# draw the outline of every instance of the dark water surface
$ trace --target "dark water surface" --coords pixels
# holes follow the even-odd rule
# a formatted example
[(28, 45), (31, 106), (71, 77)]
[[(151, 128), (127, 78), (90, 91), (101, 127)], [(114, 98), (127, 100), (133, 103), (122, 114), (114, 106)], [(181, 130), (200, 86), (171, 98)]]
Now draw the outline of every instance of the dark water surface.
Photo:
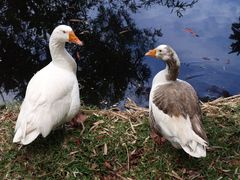
[(85, 42), (85, 47), (80, 47), (68, 43), (67, 48), (78, 62), (78, 70), (77, 74), (81, 90), (81, 97), (85, 104), (107, 107), (117, 103), (121, 105), (128, 96), (142, 106), (147, 106), (149, 93), (152, 79), (157, 72), (164, 68), (164, 64), (160, 61), (144, 57), (145, 52), (160, 44), (169, 44), (177, 51), (182, 63), (180, 73), (180, 78), (190, 82), (203, 100), (213, 99), (222, 96), (227, 96), (239, 93), (240, 89), (240, 74), (239, 70), (240, 60), (239, 56), (240, 50), (240, 0), (234, 0), (192, 0), (131, 0), (119, 1), (115, 0), (91, 1), (63, 1), (23, 0), (19, 1), (3, 0), (0, 4), (0, 104), (15, 100), (20, 100), (24, 97), (27, 84), (33, 74), (50, 62), (51, 58), (48, 47), (48, 39), (53, 29), (60, 24), (67, 24), (72, 26), (77, 35)]

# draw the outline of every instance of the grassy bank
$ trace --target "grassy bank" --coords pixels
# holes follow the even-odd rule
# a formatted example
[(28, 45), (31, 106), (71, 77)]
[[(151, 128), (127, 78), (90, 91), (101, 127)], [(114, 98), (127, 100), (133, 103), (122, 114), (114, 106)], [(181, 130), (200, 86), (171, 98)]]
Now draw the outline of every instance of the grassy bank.
[(209, 139), (210, 147), (208, 150), (206, 158), (198, 159), (190, 157), (181, 150), (176, 150), (167, 142), (161, 146), (154, 144), (153, 140), (149, 137), (148, 114), (146, 109), (140, 108), (130, 101), (127, 105), (127, 111), (121, 112), (116, 109), (110, 110), (84, 110), (90, 116), (85, 122), (85, 130), (81, 136), (81, 128), (72, 128), (67, 125), (53, 132), (45, 139), (39, 138), (31, 144), (27, 146), (23, 146), (12, 144), (13, 132), (16, 119), (19, 109), (19, 105), (8, 106), (0, 110), (0, 177), (4, 179), (17, 179), (24, 177), (31, 179), (108, 179), (207, 179), (205, 178), (214, 179), (240, 179), (240, 99), (237, 97), (231, 99), (214, 101), (214, 102), (203, 104), (202, 107), (204, 114), (203, 122)]

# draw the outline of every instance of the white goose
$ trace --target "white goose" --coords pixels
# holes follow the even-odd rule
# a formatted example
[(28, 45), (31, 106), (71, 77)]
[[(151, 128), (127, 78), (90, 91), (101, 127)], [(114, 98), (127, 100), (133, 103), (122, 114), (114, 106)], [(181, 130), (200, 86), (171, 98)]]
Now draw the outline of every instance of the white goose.
[(177, 79), (179, 73), (180, 61), (175, 51), (170, 47), (166, 45), (161, 45), (156, 48), (146, 53), (145, 55), (148, 56), (163, 60), (166, 64), (166, 68), (158, 73), (153, 79), (149, 102), (150, 124), (153, 131), (159, 135), (163, 135), (175, 148), (181, 148), (190, 155), (198, 158), (206, 156), (206, 147), (208, 146), (206, 133), (204, 131), (201, 121), (201, 110), (199, 104), (197, 95), (193, 87), (188, 83), (184, 81)]
[(26, 145), (35, 140), (40, 133), (45, 138), (50, 132), (50, 131), (63, 123), (72, 119), (79, 111), (80, 105), (78, 82), (76, 76), (77, 65), (73, 58), (65, 49), (65, 42), (72, 42), (81, 45), (83, 44), (74, 33), (71, 27), (64, 25), (60, 25), (54, 29), (51, 35), (49, 45), (52, 60), (49, 64), (34, 75), (28, 84), (25, 97), (20, 110), (15, 129), (15, 135), (13, 139), (13, 143), (18, 143)]

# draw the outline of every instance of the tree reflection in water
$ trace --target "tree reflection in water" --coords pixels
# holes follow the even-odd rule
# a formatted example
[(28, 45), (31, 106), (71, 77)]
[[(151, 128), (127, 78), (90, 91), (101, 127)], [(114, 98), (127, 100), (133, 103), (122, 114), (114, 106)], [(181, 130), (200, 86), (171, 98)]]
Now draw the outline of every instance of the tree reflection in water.
[(141, 0), (136, 2), (132, 0), (120, 1), (72, 1), (62, 1), (24, 0), (20, 1), (4, 0), (0, 2), (0, 82), (1, 92), (7, 92), (12, 91), (16, 93), (16, 97), (20, 98), (24, 97), (25, 90), (28, 82), (34, 73), (49, 63), (51, 59), (48, 47), (48, 40), (50, 32), (59, 24), (68, 24), (72, 26), (76, 33), (85, 43), (85, 47), (79, 47), (72, 45), (68, 46), (75, 59), (78, 59), (78, 70), (77, 74), (79, 82), (82, 87), (81, 96), (86, 104), (92, 104), (99, 105), (103, 100), (109, 104), (116, 103), (122, 98), (129, 83), (141, 85), (150, 78), (150, 71), (148, 67), (142, 63), (142, 58), (147, 50), (153, 47), (156, 39), (162, 35), (160, 29), (139, 29), (135, 24), (130, 14), (138, 11), (138, 9), (157, 5), (166, 6), (170, 8), (180, 17), (182, 16), (181, 12), (188, 8), (192, 7), (198, 0), (194, 0), (189, 3), (173, 0), (152, 0), (146, 1)]
[(235, 23), (233, 23), (231, 28), (233, 32), (233, 34), (231, 34), (229, 38), (233, 40), (234, 41), (231, 45), (231, 49), (232, 49), (230, 53), (237, 53), (238, 56), (240, 53), (240, 16), (239, 18), (239, 22)]

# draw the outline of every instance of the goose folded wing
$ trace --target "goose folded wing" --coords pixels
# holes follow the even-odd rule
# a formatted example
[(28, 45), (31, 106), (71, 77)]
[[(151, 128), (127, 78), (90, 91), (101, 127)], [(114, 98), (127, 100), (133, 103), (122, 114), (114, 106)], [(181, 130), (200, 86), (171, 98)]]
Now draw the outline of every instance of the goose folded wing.
[(203, 126), (201, 120), (201, 111), (197, 95), (195, 91), (191, 85), (186, 82), (182, 81), (175, 81), (177, 82), (157, 86), (154, 91), (153, 96), (153, 102), (157, 107), (160, 110), (171, 117), (173, 116), (177, 117), (182, 116), (186, 119), (188, 115), (191, 122), (192, 127), (194, 132), (200, 136), (202, 138), (207, 141), (207, 137), (205, 131), (204, 133)]

